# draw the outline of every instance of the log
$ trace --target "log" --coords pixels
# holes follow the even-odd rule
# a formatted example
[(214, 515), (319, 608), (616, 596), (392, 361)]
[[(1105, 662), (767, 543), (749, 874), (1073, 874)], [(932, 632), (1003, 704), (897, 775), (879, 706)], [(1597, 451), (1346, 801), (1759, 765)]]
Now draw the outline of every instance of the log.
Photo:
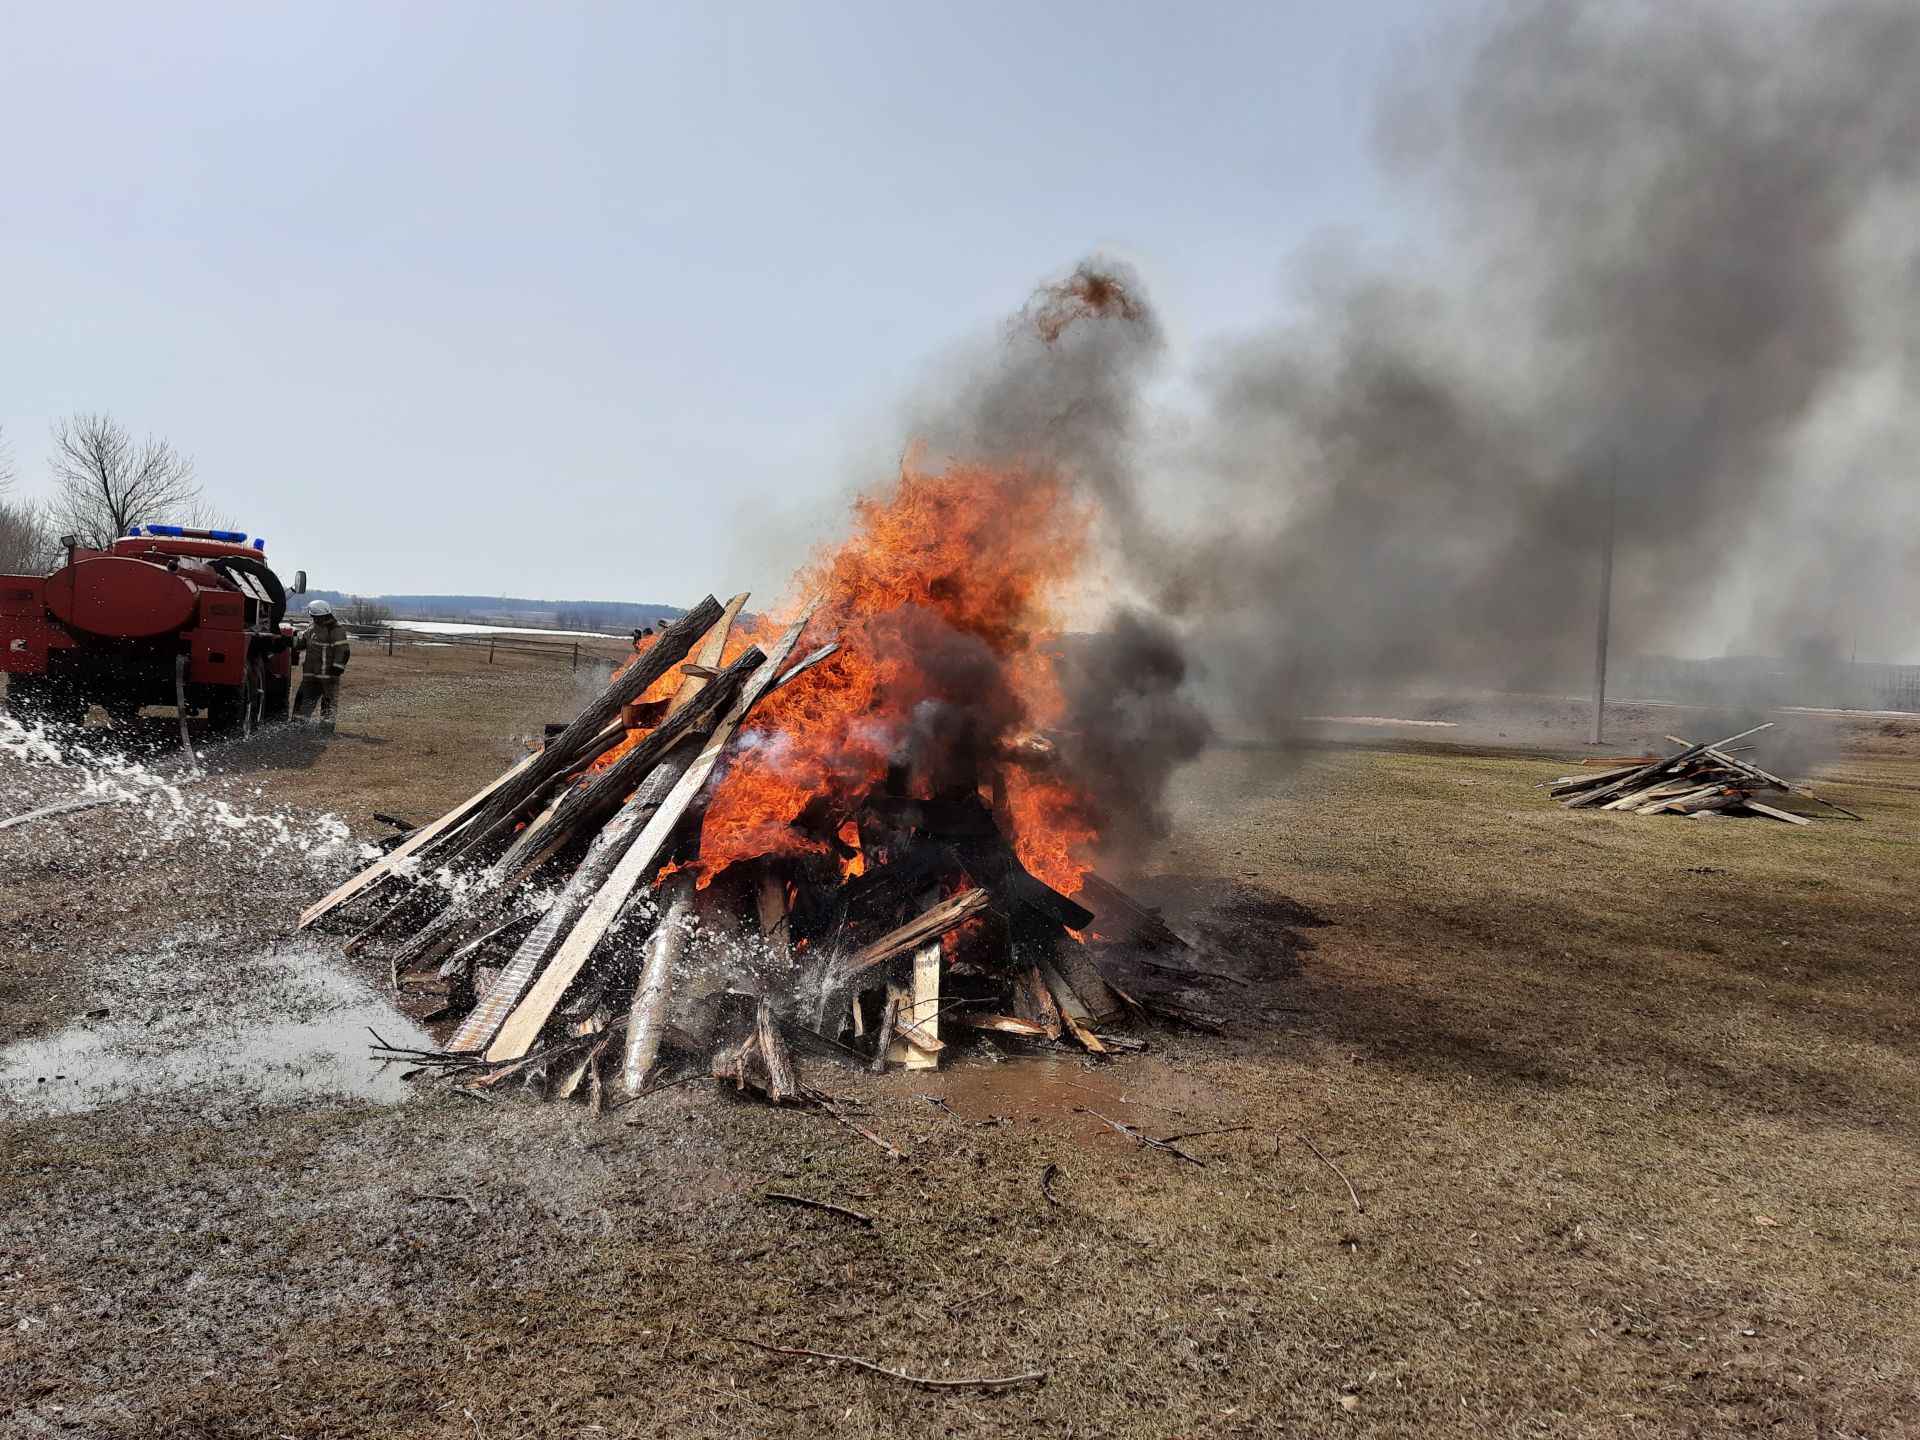
[(975, 888), (947, 897), (913, 919), (864, 947), (844, 961), (841, 968), (849, 976), (854, 976), (940, 937), (987, 908), (991, 900), (987, 890)]
[(800, 1088), (792, 1060), (770, 1005), (763, 999), (758, 1004), (756, 1016), (756, 1033), (760, 1052), (768, 1077), (767, 1097), (777, 1104), (800, 1096)]
[(1085, 1004), (1053, 966), (1042, 964), (1039, 968), (1040, 976), (1057, 1003), (1064, 1026), (1089, 1053), (1108, 1054), (1106, 1047), (1093, 1032), (1091, 1015)]
[(896, 1023), (899, 1009), (900, 993), (896, 987), (889, 987), (883, 1007), (882, 1023), (878, 1032), (874, 1054), (869, 1069), (875, 1073), (883, 1072), (892, 1056)]
[(1092, 1024), (1108, 1024), (1125, 1014), (1122, 1003), (1087, 956), (1084, 944), (1070, 937), (1053, 948), (1053, 965), (1082, 1003)]
[(629, 1094), (640, 1094), (656, 1061), (675, 968), (685, 954), (692, 919), (691, 898), (683, 884), (672, 899), (646, 945), (640, 981), (634, 993), (628, 1025), (628, 1039), (623, 1065), (623, 1082)]
[(1015, 1012), (1020, 1019), (1036, 1025), (1049, 1040), (1058, 1039), (1063, 1029), (1062, 1017), (1036, 966), (1029, 965), (1015, 972), (1012, 1000)]
[(644, 828), (593, 894), (593, 898), (535, 984), (509, 1018), (488, 1050), (489, 1060), (511, 1059), (525, 1054), (555, 1006), (595, 948), (613, 926), (636, 887), (655, 872), (668, 840), (704, 787), (746, 714), (775, 680), (821, 600), (816, 598), (782, 637), (750, 679), (724, 719), (646, 821)]

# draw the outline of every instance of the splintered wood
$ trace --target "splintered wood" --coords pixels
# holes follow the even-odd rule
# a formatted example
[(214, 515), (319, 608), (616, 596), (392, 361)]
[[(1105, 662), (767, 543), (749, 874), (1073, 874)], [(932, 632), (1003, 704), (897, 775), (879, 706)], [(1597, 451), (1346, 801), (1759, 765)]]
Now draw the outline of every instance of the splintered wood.
[[(1122, 946), (1177, 955), (1190, 947), (1153, 912), (1093, 875), (1076, 900), (1026, 870), (1006, 829), (1002, 776), (971, 769), (926, 795), (892, 777), (868, 794), (819, 794), (794, 832), (838, 838), (720, 862), (702, 856), (703, 811), (739, 747), (772, 742), (754, 709), (780, 686), (824, 683), (815, 667), (837, 649), (830, 637), (796, 662), (818, 601), (761, 650), (735, 631), (747, 597), (722, 606), (710, 596), (651, 640), (571, 724), (493, 783), (327, 895), (301, 918), (352, 930), (351, 948), (384, 947), (397, 985), (446, 996), (434, 1018), (453, 1023), (442, 1050), (395, 1055), (481, 1097), (507, 1083), (596, 1105), (701, 1074), (775, 1102), (831, 1103), (801, 1080), (799, 1061), (832, 1055), (918, 1070), (939, 1066), (957, 1046), (1062, 1045), (1097, 1054), (1141, 1044), (1110, 1030), (1137, 1008), (1101, 971), (1102, 956)], [(1033, 764), (1053, 747), (1035, 738), (1007, 747), (1008, 763)]]
[(1697, 744), (1671, 734), (1665, 738), (1681, 748), (1678, 754), (1582, 775), (1562, 777), (1548, 786), (1548, 793), (1572, 809), (1592, 808), (1646, 815), (1675, 814), (1696, 817), (1719, 815), (1753, 815), (1801, 826), (1813, 823), (1809, 818), (1757, 800), (1756, 794), (1799, 795), (1858, 821), (1862, 817), (1816, 794), (1811, 788), (1789, 782), (1731, 753), (1733, 743), (1772, 728), (1770, 722), (1710, 744)]

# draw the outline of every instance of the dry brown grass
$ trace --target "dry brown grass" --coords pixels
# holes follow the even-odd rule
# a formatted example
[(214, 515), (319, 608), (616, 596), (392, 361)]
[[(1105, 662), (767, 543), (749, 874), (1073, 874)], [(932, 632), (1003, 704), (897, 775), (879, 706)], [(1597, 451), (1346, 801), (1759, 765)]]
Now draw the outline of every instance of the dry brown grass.
[[(6, 1433), (193, 1436), (944, 1435), (1908, 1435), (1916, 1431), (1918, 1006), (1911, 945), (1920, 770), (1913, 738), (1871, 733), (1837, 765), (1898, 789), (1832, 791), (1872, 817), (1867, 826), (1636, 819), (1562, 812), (1529, 786), (1558, 770), (1523, 757), (1422, 750), (1319, 751), (1296, 767), (1258, 750), (1212, 751), (1189, 778), (1180, 843), (1144, 888), (1225, 946), (1256, 983), (1221, 991), (1249, 1017), (1230, 1039), (1158, 1035), (1158, 1053), (1097, 1071), (1070, 1064), (877, 1079), (821, 1066), (819, 1083), (873, 1103), (872, 1125), (906, 1148), (898, 1163), (833, 1123), (685, 1089), (610, 1119), (544, 1106), (141, 1107), (4, 1127), (1, 1373), (16, 1378)], [(573, 709), (548, 670), (466, 675), (400, 668), (368, 668), (334, 745), (259, 782), (301, 804), (427, 814), (497, 771), (511, 734)], [(839, 1350), (933, 1374), (1049, 1370), (1043, 1389), (940, 1396), (724, 1343), (726, 1333)], [(1139, 1150), (1070, 1109), (1078, 1102), (1166, 1131), (1244, 1124), (1255, 1128), (1191, 1142), (1205, 1169)], [(1279, 891), (1336, 921), (1296, 965), (1268, 914)], [(874, 1229), (759, 1201), (765, 1187), (834, 1197), (877, 1216)], [(47, 906), (103, 877), (43, 873), (9, 855)], [(80, 904), (73, 923), (105, 944), (161, 917), (104, 919)], [(1038, 1189), (1047, 1162), (1062, 1167), (1053, 1207)], [(1301, 1136), (1352, 1179), (1365, 1213)], [(957, 1123), (919, 1097), (930, 1090), (974, 1122)], [(282, 926), (303, 893), (265, 906)]]

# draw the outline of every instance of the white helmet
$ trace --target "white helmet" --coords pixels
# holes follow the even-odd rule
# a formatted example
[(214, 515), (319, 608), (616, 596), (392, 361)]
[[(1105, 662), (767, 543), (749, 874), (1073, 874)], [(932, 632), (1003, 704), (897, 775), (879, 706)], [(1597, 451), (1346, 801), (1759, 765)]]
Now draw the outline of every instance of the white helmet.
[(309, 615), (315, 618), (329, 617), (333, 615), (333, 610), (329, 602), (322, 599), (316, 599), (311, 601), (307, 607)]

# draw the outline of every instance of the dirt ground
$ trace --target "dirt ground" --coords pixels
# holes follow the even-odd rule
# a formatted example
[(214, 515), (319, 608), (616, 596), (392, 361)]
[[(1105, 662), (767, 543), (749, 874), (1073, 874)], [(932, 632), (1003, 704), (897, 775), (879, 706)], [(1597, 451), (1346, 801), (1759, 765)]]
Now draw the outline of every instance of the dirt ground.
[[(1227, 1036), (1154, 1031), (1152, 1053), (1100, 1066), (1065, 1056), (878, 1077), (815, 1063), (813, 1083), (864, 1101), (899, 1160), (822, 1115), (785, 1113), (688, 1085), (599, 1118), (570, 1107), (423, 1096), (364, 1061), (362, 1024), (414, 1034), (336, 945), (290, 936), (299, 908), (353, 868), (376, 809), (423, 820), (491, 778), (543, 721), (568, 718), (593, 682), (547, 664), (418, 650), (356, 658), (338, 736), (278, 735), (211, 754), (211, 775), (63, 819), (0, 834), (0, 1436), (792, 1436), (1920, 1436), (1920, 984), (1913, 961), (1920, 830), (1920, 724), (1850, 722), (1822, 786), (1869, 822), (1680, 821), (1565, 812), (1535, 789), (1563, 760), (1431, 743), (1214, 748), (1185, 777), (1178, 838), (1136, 888), (1203, 944), (1210, 1004), (1235, 1018)], [(880, 1375), (758, 1351), (731, 1337), (838, 1352), (937, 1377), (1046, 1372), (1045, 1383), (996, 1393), (919, 1391)], [(19, 813), (111, 765), (56, 767), (0, 749), (0, 814)], [(1133, 1145), (1077, 1106), (1183, 1140), (1200, 1165)], [(874, 1223), (766, 1202), (768, 1189), (838, 1201)], [(1329, 922), (1293, 945), (1302, 904)]]

